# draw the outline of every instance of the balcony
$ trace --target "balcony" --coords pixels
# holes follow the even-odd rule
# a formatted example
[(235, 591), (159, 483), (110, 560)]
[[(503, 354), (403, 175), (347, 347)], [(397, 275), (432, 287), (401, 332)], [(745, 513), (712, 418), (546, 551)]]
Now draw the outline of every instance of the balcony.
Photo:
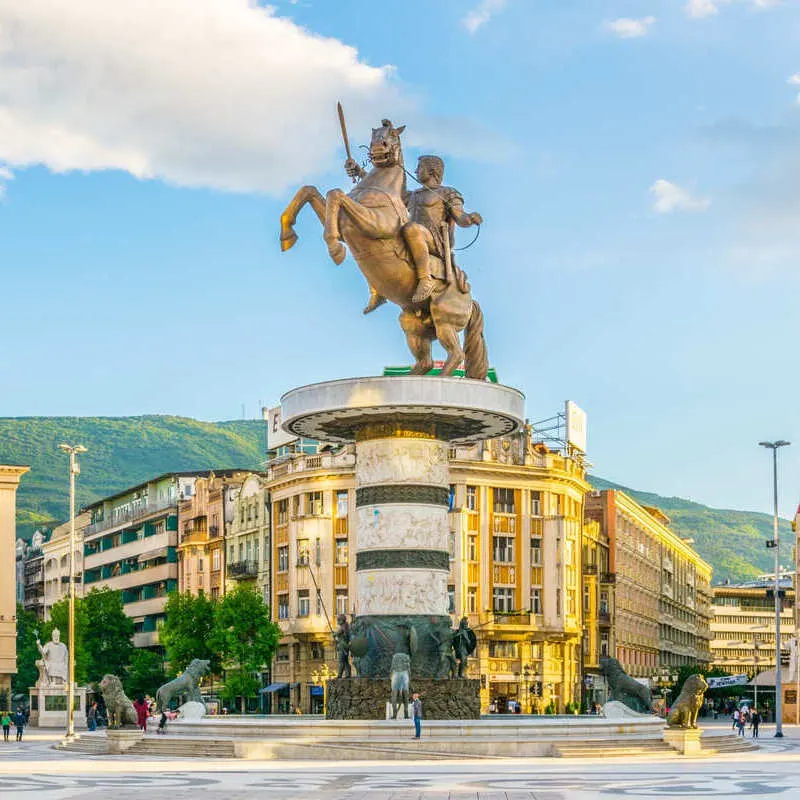
[(159, 644), (159, 631), (143, 631), (134, 633), (133, 640), (134, 647), (140, 648), (145, 647), (151, 647)]
[(105, 519), (91, 524), (87, 526), (84, 532), (84, 536), (90, 536), (112, 528), (118, 527), (157, 512), (172, 507), (177, 509), (177, 501), (173, 500), (161, 500), (163, 501), (143, 504), (134, 509), (131, 509), (123, 513), (114, 515), (112, 519)]
[(226, 569), (227, 577), (240, 579), (255, 578), (258, 574), (258, 562), (253, 560), (246, 560), (229, 563)]
[(529, 612), (509, 613), (495, 612), (489, 616), (488, 622), (491, 624), (507, 626), (524, 627), (530, 626), (531, 622), (531, 615)]
[(606, 628), (611, 626), (611, 616), (609, 612), (604, 612), (600, 611), (598, 615), (598, 620), (600, 627), (606, 627)]
[(588, 564), (584, 564), (582, 570), (584, 575), (597, 575), (599, 569), (597, 564), (590, 563)]
[(612, 584), (616, 583), (616, 573), (612, 572), (600, 572), (600, 583)]

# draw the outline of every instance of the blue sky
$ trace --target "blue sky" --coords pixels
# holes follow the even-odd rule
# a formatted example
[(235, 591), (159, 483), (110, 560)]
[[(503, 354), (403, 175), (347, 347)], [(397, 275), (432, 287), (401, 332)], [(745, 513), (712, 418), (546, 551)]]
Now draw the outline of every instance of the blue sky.
[(769, 460), (756, 444), (763, 437), (797, 440), (782, 456), (783, 513), (792, 511), (800, 494), (800, 446), (797, 300), (800, 253), (800, 8), (788, 0), (635, 0), (448, 0), (387, 4), (301, 0), (260, 9), (243, 0), (164, 0), (159, 4), (76, 0), (56, 15), (10, 0), (0, 0), (0, 234), (3, 282), (2, 416), (172, 413), (212, 420), (252, 415), (298, 383), (378, 373), (384, 365), (409, 363), (394, 309), (386, 306), (364, 319), (365, 284), (350, 258), (338, 268), (327, 257), (318, 223), (309, 210), (300, 221), (298, 246), (280, 255), (277, 218), (296, 185), (346, 186), (334, 103), (343, 100), (353, 143), (362, 144), (384, 115), (406, 125), (406, 160), (434, 151), (447, 159), (447, 179), (486, 220), (479, 241), (460, 258), (486, 315), (491, 360), (502, 381), (525, 390), (530, 419), (549, 417), (570, 397), (589, 413), (590, 457), (598, 474), (633, 486), (722, 506), (770, 510)]

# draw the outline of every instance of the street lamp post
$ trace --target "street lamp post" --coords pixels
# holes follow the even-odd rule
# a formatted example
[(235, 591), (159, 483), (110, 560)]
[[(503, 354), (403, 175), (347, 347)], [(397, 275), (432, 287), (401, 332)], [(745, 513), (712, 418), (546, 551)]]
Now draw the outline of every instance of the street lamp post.
[(70, 529), (69, 546), (70, 550), (69, 561), (69, 588), (68, 633), (69, 646), (68, 657), (67, 714), (67, 725), (66, 740), (74, 739), (74, 693), (75, 671), (75, 561), (74, 557), (75, 549), (75, 480), (80, 471), (76, 455), (87, 452), (87, 448), (81, 445), (60, 444), (58, 448), (69, 454), (70, 496)]
[(775, 598), (775, 634), (776, 656), (775, 691), (776, 738), (782, 738), (782, 685), (781, 662), (780, 614), (782, 605), (780, 595), (780, 560), (778, 514), (777, 452), (779, 448), (790, 445), (790, 441), (778, 440), (774, 442), (761, 441), (758, 445), (772, 450), (773, 456), (773, 540), (766, 545), (775, 549), (775, 586), (774, 590)]

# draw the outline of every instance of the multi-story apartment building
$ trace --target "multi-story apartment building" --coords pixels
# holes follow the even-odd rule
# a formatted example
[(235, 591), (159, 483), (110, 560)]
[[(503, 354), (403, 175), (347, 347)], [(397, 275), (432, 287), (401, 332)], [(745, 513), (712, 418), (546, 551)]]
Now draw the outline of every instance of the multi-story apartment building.
[(234, 499), (248, 473), (242, 471), (232, 470), (213, 472), (207, 477), (197, 477), (192, 491), (184, 494), (178, 503), (178, 516), (179, 538), (177, 549), (178, 563), (178, 588), (181, 592), (202, 593), (214, 599), (225, 593), (225, 547), (226, 531), (233, 521), (234, 509)]
[(226, 530), (225, 542), (226, 552), (226, 583), (228, 587), (243, 582), (253, 582), (267, 604), (271, 604), (270, 535), (271, 510), (270, 497), (264, 477), (259, 474), (250, 474), (245, 479), (233, 500), (232, 520)]
[(51, 531), (44, 529), (38, 529), (32, 536), (30, 542), (24, 546), (23, 567), (23, 603), (25, 610), (33, 612), (41, 620), (45, 620), (44, 583), (44, 559), (43, 546), (49, 538)]
[[(713, 666), (734, 674), (746, 673), (750, 674), (776, 668), (774, 574), (762, 576), (757, 580), (740, 584), (727, 583), (713, 587), (713, 616), (711, 624), (712, 639), (711, 644)], [(795, 595), (791, 573), (782, 574), (780, 583), (783, 593), (781, 619), (781, 636), (783, 653), (788, 654), (788, 643), (795, 634), (795, 622), (794, 615)]]
[[(478, 634), (478, 649), (469, 664), (469, 676), (481, 679), (483, 708), (487, 710), (492, 702), (502, 710), (511, 699), (542, 711), (551, 701), (558, 710), (581, 697), (583, 628), (582, 599), (585, 589), (581, 568), (583, 500), (587, 488), (581, 459), (533, 443), (529, 430), (515, 436), (450, 450), (451, 487), (449, 604), (454, 624), (464, 615)], [(280, 709), (292, 704), (313, 712), (322, 701), (312, 677), (326, 663), (335, 670), (335, 656), (331, 634), (337, 613), (358, 614), (354, 588), (355, 456), (352, 446), (331, 451), (289, 453), (269, 464), (266, 484), (272, 502), (272, 605), (283, 634), (272, 675)]]
[(711, 566), (699, 556), (688, 541), (682, 539), (669, 528), (669, 519), (658, 509), (642, 506), (620, 490), (593, 492), (587, 499), (587, 517), (600, 525), (600, 537), (608, 540), (608, 585), (613, 587), (613, 603), (608, 606), (611, 619), (609, 653), (618, 659), (627, 673), (638, 678), (653, 678), (663, 669), (693, 663), (706, 664), (710, 662)]
[(158, 628), (163, 619), (167, 593), (178, 588), (178, 502), (193, 495), (196, 478), (210, 475), (208, 471), (168, 473), (118, 493), (86, 507), (91, 521), (83, 531), (83, 577), (84, 591), (105, 587), (121, 590), (125, 613), (133, 619), (135, 627), (134, 644), (139, 647), (158, 647)]
[[(70, 546), (70, 522), (54, 527), (49, 539), (42, 546), (44, 565), (44, 619), (50, 619), (50, 610), (53, 605), (69, 595), (70, 562), (69, 558)], [(89, 513), (83, 512), (75, 518), (75, 549), (74, 553), (75, 569), (76, 596), (82, 596), (83, 543), (82, 538), (83, 531), (90, 521)]]
[(7, 710), (11, 708), (12, 689), (11, 684), (12, 676), (17, 673), (16, 632), (16, 621), (17, 617), (15, 581), (10, 580), (11, 574), (11, 564), (15, 562), (16, 538), (16, 495), (20, 479), (30, 469), (26, 466), (0, 464), (0, 563), (6, 566), (4, 577), (0, 582), (0, 710)]

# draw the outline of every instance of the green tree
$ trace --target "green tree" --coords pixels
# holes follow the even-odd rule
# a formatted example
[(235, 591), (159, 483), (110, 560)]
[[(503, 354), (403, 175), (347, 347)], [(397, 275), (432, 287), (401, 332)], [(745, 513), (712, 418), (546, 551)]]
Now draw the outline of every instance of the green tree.
[(170, 674), (181, 672), (195, 658), (210, 660), (212, 674), (219, 674), (220, 670), (219, 652), (210, 646), (214, 629), (214, 610), (217, 603), (202, 594), (196, 596), (188, 592), (184, 593), (172, 592), (168, 596), (165, 608), (166, 619), (160, 631), (160, 640), (165, 648)]
[(134, 622), (124, 612), (121, 592), (104, 587), (90, 591), (83, 599), (86, 621), (83, 645), (87, 653), (88, 665), (87, 679), (92, 682), (99, 682), (105, 674), (113, 674), (124, 680), (126, 668), (130, 662), (133, 650)]
[(27, 694), (29, 688), (34, 685), (38, 677), (38, 672), (35, 662), (40, 656), (36, 644), (39, 622), (35, 613), (25, 610), (21, 604), (17, 604), (16, 614), (17, 618), (17, 632), (16, 636), (17, 658), (17, 673), (12, 676), (12, 691), (16, 694)]
[(280, 628), (270, 620), (270, 614), (261, 594), (248, 585), (240, 584), (218, 602), (214, 612), (214, 628), (211, 639), (212, 648), (220, 653), (226, 670), (224, 696), (231, 699), (241, 696), (243, 712), (245, 699), (255, 694), (259, 685), (258, 672), (266, 665), (270, 664), (280, 637)]
[(162, 655), (155, 651), (136, 648), (132, 654), (130, 663), (127, 670), (127, 678), (125, 682), (126, 693), (132, 698), (147, 695), (155, 696), (157, 689), (166, 682), (164, 663)]

